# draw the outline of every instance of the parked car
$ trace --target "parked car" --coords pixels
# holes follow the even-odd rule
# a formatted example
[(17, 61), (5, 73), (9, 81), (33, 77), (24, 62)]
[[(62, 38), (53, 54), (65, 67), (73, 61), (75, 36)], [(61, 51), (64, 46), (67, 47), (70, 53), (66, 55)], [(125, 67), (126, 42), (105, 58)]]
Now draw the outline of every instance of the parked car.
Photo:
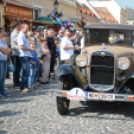
[(80, 83), (79, 78), (74, 75), (75, 68), (76, 67), (68, 64), (66, 65), (61, 65), (58, 69), (56, 73), (59, 78), (57, 93), (57, 108), (58, 112), (62, 115), (67, 114), (69, 107), (70, 100), (85, 101), (95, 100), (100, 101), (123, 101), (134, 102), (134, 45), (134, 25), (106, 24), (91, 24), (84, 27), (85, 37), (85, 46), (80, 55), (77, 55), (75, 62), (81, 68), (82, 72), (86, 72), (85, 77), (88, 82), (89, 88), (87, 91), (83, 91)]

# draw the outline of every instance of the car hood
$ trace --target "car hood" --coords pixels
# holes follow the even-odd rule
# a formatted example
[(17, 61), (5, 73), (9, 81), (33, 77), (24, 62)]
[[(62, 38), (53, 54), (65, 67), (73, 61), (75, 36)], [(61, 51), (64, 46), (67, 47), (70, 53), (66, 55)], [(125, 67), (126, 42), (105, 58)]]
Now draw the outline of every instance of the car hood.
[[(110, 51), (111, 52), (117, 57), (127, 56), (134, 55), (134, 48), (130, 47), (122, 46), (117, 46), (113, 45), (115, 46), (106, 45), (105, 47), (105, 51)], [(95, 45), (93, 46), (89, 46), (84, 48), (84, 50), (86, 50), (89, 55), (90, 53), (90, 56), (93, 52), (102, 50), (103, 52), (103, 50), (101, 45)]]

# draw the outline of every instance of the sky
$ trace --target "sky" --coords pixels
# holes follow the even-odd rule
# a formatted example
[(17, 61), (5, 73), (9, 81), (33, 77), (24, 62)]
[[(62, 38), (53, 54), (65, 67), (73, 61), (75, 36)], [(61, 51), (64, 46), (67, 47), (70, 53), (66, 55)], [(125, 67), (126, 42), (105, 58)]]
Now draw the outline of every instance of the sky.
[(121, 7), (126, 8), (126, 6), (127, 6), (134, 9), (134, 0), (115, 0)]
[[(134, 10), (134, 0), (115, 0), (119, 5), (125, 9), (126, 9), (126, 6), (130, 7), (128, 8), (133, 8)], [(91, 0), (93, 1), (95, 0)]]

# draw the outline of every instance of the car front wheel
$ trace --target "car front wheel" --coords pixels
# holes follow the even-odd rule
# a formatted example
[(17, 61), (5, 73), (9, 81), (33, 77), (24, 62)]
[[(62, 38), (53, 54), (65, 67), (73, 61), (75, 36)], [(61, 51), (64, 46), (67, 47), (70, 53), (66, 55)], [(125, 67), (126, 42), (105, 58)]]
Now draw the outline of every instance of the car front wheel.
[[(71, 100), (66, 99), (68, 98), (62, 97), (57, 96), (57, 110), (60, 115), (66, 115), (68, 112), (70, 101)], [(65, 75), (61, 76), (60, 75), (57, 88), (60, 90), (70, 90), (70, 85), (69, 76)]]

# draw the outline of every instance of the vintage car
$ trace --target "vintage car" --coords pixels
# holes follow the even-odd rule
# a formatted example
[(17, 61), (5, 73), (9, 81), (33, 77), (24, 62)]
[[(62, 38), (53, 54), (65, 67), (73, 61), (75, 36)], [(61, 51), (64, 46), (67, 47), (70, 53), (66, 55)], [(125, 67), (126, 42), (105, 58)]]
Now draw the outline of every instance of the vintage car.
[(83, 91), (78, 77), (76, 77), (74, 72), (76, 67), (68, 64), (61, 65), (58, 69), (56, 73), (59, 79), (57, 90), (57, 109), (59, 114), (63, 115), (67, 114), (69, 108), (70, 100), (85, 101), (95, 100), (100, 101), (123, 101), (134, 102), (134, 45), (134, 25), (106, 24), (89, 24), (84, 27), (85, 38), (85, 46), (81, 52), (81, 54), (77, 56), (75, 60), (76, 64), (80, 67), (81, 72), (86, 79), (88, 83), (89, 87), (86, 91)]

